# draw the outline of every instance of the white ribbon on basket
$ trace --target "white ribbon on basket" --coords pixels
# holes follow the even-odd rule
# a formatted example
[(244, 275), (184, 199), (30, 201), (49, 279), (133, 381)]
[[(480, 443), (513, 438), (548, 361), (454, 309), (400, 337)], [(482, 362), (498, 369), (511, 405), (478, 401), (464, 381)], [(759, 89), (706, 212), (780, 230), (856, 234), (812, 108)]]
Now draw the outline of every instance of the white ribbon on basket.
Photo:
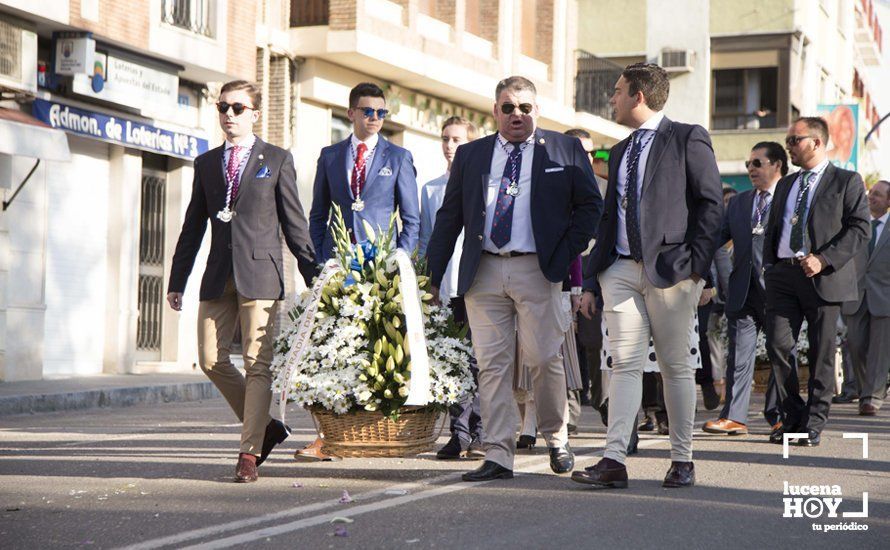
[(321, 301), (323, 289), (332, 276), (341, 270), (339, 262), (335, 259), (329, 259), (325, 265), (320, 275), (316, 278), (309, 303), (298, 321), (298, 331), (293, 345), (285, 357), (283, 378), (284, 382), (280, 397), (280, 417), (283, 423), (285, 419), (286, 407), (293, 377), (306, 352), (307, 348), (315, 323), (315, 317), (318, 310), (318, 306)]
[(405, 404), (409, 406), (422, 406), (427, 404), (431, 401), (429, 361), (425, 339), (421, 300), (418, 294), (418, 285), (410, 256), (403, 249), (397, 249), (393, 254), (398, 266), (400, 278), (399, 290), (402, 298), (402, 307), (406, 322), (406, 339), (409, 345), (411, 368), (409, 380), (409, 391)]

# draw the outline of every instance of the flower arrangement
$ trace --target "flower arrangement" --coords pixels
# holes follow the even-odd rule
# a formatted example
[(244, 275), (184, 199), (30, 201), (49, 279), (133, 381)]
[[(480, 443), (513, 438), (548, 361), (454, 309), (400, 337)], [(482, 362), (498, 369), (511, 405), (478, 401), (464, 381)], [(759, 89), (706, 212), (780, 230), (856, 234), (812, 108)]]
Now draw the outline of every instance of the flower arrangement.
[[(352, 245), (340, 209), (334, 205), (332, 226), (336, 258), (326, 265), (327, 281), (320, 287), (305, 290), (289, 314), (291, 322), (275, 341), (276, 356), (272, 364), (274, 392), (288, 391), (289, 401), (308, 407), (317, 407), (339, 414), (362, 410), (377, 411), (395, 420), (408, 395), (412, 368), (412, 358), (400, 285), (400, 272), (394, 245), (395, 215), (391, 218), (388, 230), (375, 232), (366, 222), (364, 228), (369, 240)], [(432, 302), (429, 277), (418, 274), (416, 291), (421, 305), (429, 368), (431, 406), (445, 408), (476, 390), (470, 369), (471, 351), (466, 328), (455, 322), (449, 307)], [(301, 361), (287, 369), (288, 354), (297, 343), (303, 314), (317, 305), (313, 325)], [(423, 266), (414, 259), (416, 273), (424, 273)]]

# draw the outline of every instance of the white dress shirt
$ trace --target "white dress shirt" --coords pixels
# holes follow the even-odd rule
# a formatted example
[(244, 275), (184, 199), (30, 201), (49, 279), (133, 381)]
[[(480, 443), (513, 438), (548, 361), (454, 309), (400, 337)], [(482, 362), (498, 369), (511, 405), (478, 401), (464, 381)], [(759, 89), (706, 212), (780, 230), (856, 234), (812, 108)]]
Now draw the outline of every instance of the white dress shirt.
[[(425, 184), (422, 189), (421, 196), (421, 223), (419, 237), (418, 252), (420, 256), (424, 256), (434, 227), (437, 213), (442, 205), (449, 176), (448, 171), (445, 174)], [(440, 300), (444, 303), (449, 302), (451, 298), (457, 296), (459, 266), (463, 244), (464, 234), (462, 230), (455, 244), (453, 253), (440, 285)]]
[(534, 149), (534, 132), (526, 141), (527, 145), (523, 148), (518, 184), (520, 193), (514, 197), (511, 234), (511, 239), (500, 249), (491, 241), (490, 234), (501, 181), (508, 158), (507, 150), (512, 151), (513, 146), (498, 134), (492, 157), (490, 172), (486, 179), (486, 213), (483, 249), (490, 252), (537, 252), (533, 234), (530, 209), (531, 177)]
[[(778, 181), (776, 181), (767, 189), (763, 191), (767, 194), (769, 207), (765, 209), (762, 215), (761, 225), (765, 227), (767, 223), (768, 214), (772, 206), (772, 202)], [(756, 216), (760, 190), (755, 189), (754, 198), (751, 213), (751, 219), (753, 220)]]
[[(890, 212), (888, 212), (879, 218), (878, 217), (879, 223), (875, 231), (876, 233), (875, 242), (875, 246), (879, 242), (883, 231), (890, 216)], [(870, 218), (874, 220), (875, 218)]]
[[(782, 225), (778, 250), (778, 257), (782, 259), (794, 258), (797, 251), (792, 251), (790, 245), (790, 237), (792, 225), (791, 220), (794, 214), (798, 195), (801, 188), (802, 175), (805, 170), (801, 170), (796, 177), (787, 197), (783, 214)], [(800, 220), (800, 223), (807, 224), (811, 210), (812, 202), (819, 184), (822, 176), (829, 163), (828, 159), (824, 161), (811, 170), (815, 175), (815, 179), (811, 185), (807, 198), (806, 216), (804, 220)], [(809, 252), (805, 238), (802, 252), (805, 256)]]
[[(256, 141), (256, 136), (253, 134), (249, 134), (242, 142), (236, 145), (242, 148), (239, 152), (238, 167), (238, 171), (239, 183), (242, 179), (242, 176), (250, 153)], [(227, 140), (225, 142), (223, 158), (223, 171), (224, 177), (227, 177), (227, 169), (229, 158), (231, 154), (231, 150), (235, 145), (235, 144)], [(225, 182), (228, 186), (228, 181)]]
[(351, 134), (350, 139), (351, 154), (348, 154), (346, 160), (346, 176), (347, 186), (349, 190), (350, 196), (352, 196), (352, 175), (357, 155), (357, 148), (360, 143), (365, 143), (367, 150), (365, 153), (365, 182), (367, 182), (370, 176), (370, 171), (374, 153), (380, 137), (376, 133), (371, 135), (368, 139), (363, 142), (357, 138), (354, 134)]
[[(623, 200), (627, 186), (627, 170), (628, 158), (634, 145), (631, 140), (626, 147), (618, 168), (617, 180), (618, 220), (616, 247), (617, 252), (622, 255), (630, 255), (626, 224), (626, 212), (623, 206)], [(642, 184), (646, 170), (646, 166), (651, 146), (655, 138), (655, 132), (664, 117), (663, 112), (657, 112), (640, 126), (639, 130), (650, 130), (641, 134), (642, 148), (637, 166), (636, 183), (637, 203), (639, 206), (642, 190)]]

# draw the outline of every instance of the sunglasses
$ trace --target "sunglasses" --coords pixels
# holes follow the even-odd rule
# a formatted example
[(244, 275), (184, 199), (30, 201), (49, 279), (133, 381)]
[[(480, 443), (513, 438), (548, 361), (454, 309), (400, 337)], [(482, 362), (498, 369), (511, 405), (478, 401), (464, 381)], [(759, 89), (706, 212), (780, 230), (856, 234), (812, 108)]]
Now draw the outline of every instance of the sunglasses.
[(812, 138), (814, 136), (804, 135), (794, 135), (786, 137), (785, 142), (786, 146), (792, 147), (797, 145), (804, 140)]
[(744, 165), (746, 169), (752, 166), (756, 168), (760, 168), (765, 165), (772, 164), (771, 160), (764, 161), (758, 158), (756, 158), (750, 161), (745, 161)]
[(385, 119), (389, 112), (387, 109), (375, 109), (368, 107), (359, 109), (362, 113), (365, 118), (369, 118), (373, 117), (376, 113), (378, 119)]
[(230, 107), (236, 116), (240, 116), (245, 110), (254, 110), (254, 108), (243, 104), (239, 102), (234, 103), (230, 104), (226, 102), (217, 102), (216, 105), (217, 109), (220, 114), (227, 114)]
[(515, 105), (511, 103), (503, 103), (500, 109), (503, 114), (510, 115), (514, 113), (517, 107), (522, 114), (530, 114), (533, 109), (533, 105), (529, 103), (522, 103), (518, 105)]

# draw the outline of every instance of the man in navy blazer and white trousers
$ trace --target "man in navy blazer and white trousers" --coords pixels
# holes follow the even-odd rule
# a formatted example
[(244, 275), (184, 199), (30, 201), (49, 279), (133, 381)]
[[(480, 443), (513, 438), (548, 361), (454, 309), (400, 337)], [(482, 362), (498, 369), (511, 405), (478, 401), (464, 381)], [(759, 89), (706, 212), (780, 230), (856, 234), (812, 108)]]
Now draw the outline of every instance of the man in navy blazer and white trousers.
[(387, 230), (393, 212), (398, 210), (402, 226), (397, 238), (397, 246), (411, 253), (416, 248), (420, 224), (419, 197), (415, 170), (411, 153), (378, 135), (387, 114), (384, 93), (376, 84), (362, 83), (351, 89), (347, 114), (353, 125), (353, 134), (342, 142), (323, 148), (319, 157), (313, 191), (313, 200), (309, 218), (311, 235), (318, 263), (323, 263), (332, 256), (334, 245), (329, 223), (331, 205), (336, 204), (340, 207), (347, 228), (352, 230), (354, 239), (360, 242), (366, 238), (362, 221), (367, 221), (373, 229)]
[(486, 459), (481, 467), (462, 476), (466, 482), (512, 477), (518, 415), (512, 388), (517, 335), (533, 379), (537, 400), (538, 426), (550, 450), (550, 466), (556, 474), (571, 471), (575, 462), (567, 440), (566, 417), (568, 413), (565, 373), (559, 351), (564, 335), (560, 321), (562, 282), (567, 278), (570, 263), (588, 246), (603, 206), (588, 157), (577, 138), (535, 128), (538, 110), (534, 83), (516, 75), (498, 82), (493, 113), (498, 125), (498, 133), (458, 147), (443, 200), (426, 253), (436, 296), (460, 233), (465, 231), (456, 292), (464, 297), (479, 371), (479, 390)]
[[(589, 259), (585, 288), (602, 287), (603, 309), (613, 362), (610, 389), (607, 442), (603, 460), (587, 471), (573, 473), (573, 480), (602, 488), (627, 488), (626, 451), (641, 401), (643, 368), (650, 339), (654, 339), (655, 353), (664, 382), (664, 401), (670, 421), (671, 466), (663, 482), (664, 487), (684, 487), (693, 485), (692, 440), (696, 399), (694, 350), (689, 345), (689, 329), (717, 248), (723, 213), (722, 187), (710, 138), (703, 127), (670, 121), (661, 111), (669, 96), (669, 75), (658, 65), (641, 63), (627, 66), (616, 84), (610, 103), (617, 122), (635, 128), (632, 136), (612, 147), (604, 214), (599, 227), (597, 241)], [(589, 317), (595, 294), (585, 291), (581, 313)]]

